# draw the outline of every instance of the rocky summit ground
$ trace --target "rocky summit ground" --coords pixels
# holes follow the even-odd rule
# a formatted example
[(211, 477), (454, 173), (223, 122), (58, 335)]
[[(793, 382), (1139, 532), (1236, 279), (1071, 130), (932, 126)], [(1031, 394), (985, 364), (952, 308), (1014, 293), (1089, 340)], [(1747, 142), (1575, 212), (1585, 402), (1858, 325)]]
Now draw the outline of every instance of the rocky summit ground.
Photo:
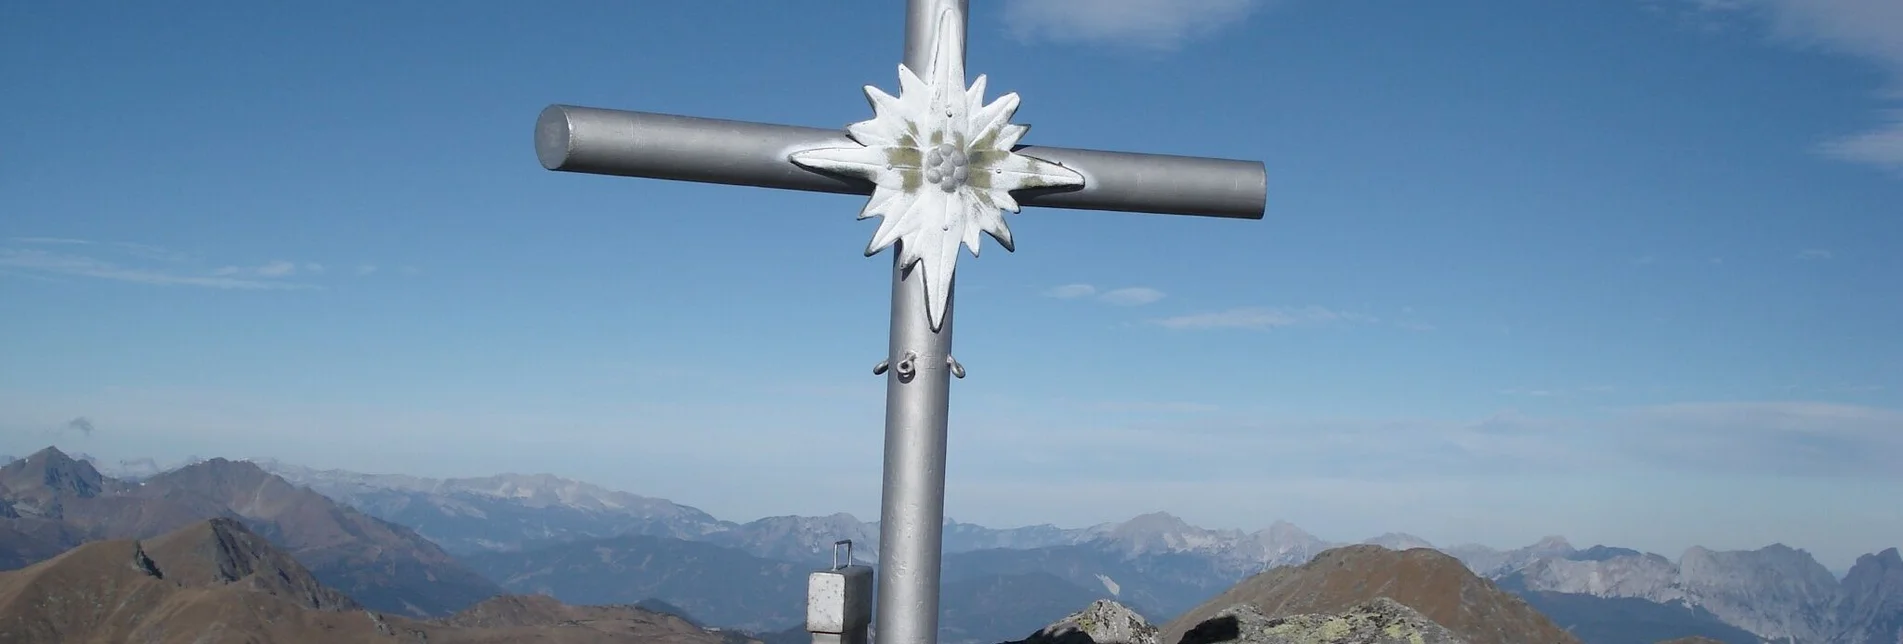
[(1338, 614), (1307, 614), (1270, 618), (1247, 604), (1234, 606), (1199, 624), (1184, 635), (1180, 644), (1468, 644), (1452, 632), (1415, 611), (1388, 598), (1382, 597), (1352, 607)]
[(1114, 601), (1097, 600), (1083, 610), (1071, 614), (1013, 644), (1159, 644), (1159, 629), (1132, 610)]
[(1130, 609), (1112, 601), (1100, 600), (1013, 644), (1468, 644), (1465, 640), (1404, 605), (1384, 597), (1359, 604), (1337, 614), (1308, 614), (1269, 618), (1251, 605), (1241, 604), (1219, 611), (1187, 632), (1177, 642), (1160, 641), (1160, 630)]
[(1360, 545), (1326, 550), (1305, 565), (1276, 568), (1252, 577), (1179, 617), (1162, 629), (1161, 644), (1178, 644), (1190, 632), (1242, 605), (1271, 620), (1308, 615), (1342, 615), (1365, 609), (1364, 605), (1383, 597), (1412, 610), (1470, 644), (1580, 644), (1578, 640), (1517, 597), (1475, 574), (1457, 559), (1435, 550), (1416, 548), (1398, 552), (1380, 546)]

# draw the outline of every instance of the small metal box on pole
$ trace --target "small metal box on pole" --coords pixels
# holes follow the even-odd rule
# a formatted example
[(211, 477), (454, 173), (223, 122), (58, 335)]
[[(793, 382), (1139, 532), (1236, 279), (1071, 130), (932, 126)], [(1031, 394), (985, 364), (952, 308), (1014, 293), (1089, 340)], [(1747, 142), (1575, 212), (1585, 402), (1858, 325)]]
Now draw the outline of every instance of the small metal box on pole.
[[(834, 560), (831, 569), (809, 573), (806, 623), (814, 644), (869, 644), (868, 631), (872, 616), (873, 600), (873, 567), (853, 564), (850, 540), (842, 540), (834, 543)], [(840, 554), (841, 546), (845, 546), (843, 563)]]

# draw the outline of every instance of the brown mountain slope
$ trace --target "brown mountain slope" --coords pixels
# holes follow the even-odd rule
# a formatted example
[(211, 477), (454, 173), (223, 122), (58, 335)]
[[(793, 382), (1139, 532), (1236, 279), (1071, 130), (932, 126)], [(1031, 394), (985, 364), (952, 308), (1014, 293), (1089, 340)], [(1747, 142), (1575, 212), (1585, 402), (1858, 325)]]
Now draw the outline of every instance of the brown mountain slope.
[[(559, 633), (561, 642), (600, 644), (637, 641), (658, 644), (714, 644), (725, 641), (729, 644), (758, 643), (751, 640), (707, 632), (679, 617), (629, 606), (570, 606), (546, 596), (503, 596), (487, 600), (453, 616), (436, 621), (432, 625), (459, 629), (442, 635), (456, 642), (479, 643), (552, 642)], [(439, 635), (432, 631), (432, 642)]]
[[(364, 613), (309, 610), (299, 598), (272, 594), (276, 589), (316, 584), (307, 571), (275, 551), (250, 549), (262, 542), (233, 522), (218, 526), (194, 526), (184, 529), (198, 534), (166, 535), (168, 562), (153, 556), (136, 540), (94, 541), (19, 571), (0, 574), (0, 642), (70, 642), (74, 643), (238, 641), (293, 642), (307, 633), (332, 633), (336, 641), (373, 641), (378, 631)], [(254, 563), (246, 574), (224, 581), (184, 571), (218, 569), (219, 561), (198, 558), (220, 549), (216, 544), (186, 545), (186, 539), (213, 539), (234, 533), (241, 535), (229, 557)], [(165, 579), (167, 567), (181, 571), (180, 580)]]
[(501, 593), (500, 588), (456, 561), (434, 544), (408, 528), (377, 519), (266, 472), (249, 462), (214, 459), (152, 477), (126, 495), (184, 505), (222, 508), (244, 519), (249, 526), (295, 557), (326, 584), (343, 591), (367, 607), (421, 617), (445, 615)]
[(361, 607), (344, 594), (325, 586), (292, 558), (235, 520), (220, 518), (191, 525), (142, 543), (143, 553), (162, 565), (163, 579), (189, 587), (205, 587), (235, 583), (246, 584), (254, 590), (290, 600), (302, 607), (319, 610), (353, 610)]
[(50, 448), (0, 469), (0, 496), (14, 505), (20, 518), (0, 518), (0, 569), (17, 568), (51, 556), (86, 540), (149, 538), (214, 518), (236, 519), (290, 554), (325, 583), (370, 608), (419, 617), (446, 615), (503, 592), (500, 588), (457, 562), (432, 543), (407, 528), (376, 519), (263, 471), (252, 463), (214, 459), (155, 476), (135, 485), (100, 476), (91, 466)]
[(225, 519), (198, 523), (148, 541), (116, 540), (91, 542), (21, 570), (0, 574), (0, 642), (66, 642), (82, 644), (141, 642), (160, 644), (374, 642), (608, 644), (659, 642), (670, 644), (722, 644), (722, 635), (705, 632), (678, 618), (629, 607), (567, 607), (546, 598), (498, 597), (442, 621), (426, 622), (361, 610), (340, 594), (319, 584), (310, 572), (237, 521)]
[(1358, 545), (1326, 550), (1304, 565), (1277, 568), (1255, 575), (1181, 616), (1163, 629), (1162, 643), (1177, 644), (1186, 632), (1234, 605), (1248, 604), (1269, 618), (1308, 614), (1335, 614), (1383, 596), (1411, 608), (1473, 644), (1580, 644), (1574, 638), (1515, 596), (1478, 577), (1455, 558), (1424, 547), (1398, 552), (1371, 545)]

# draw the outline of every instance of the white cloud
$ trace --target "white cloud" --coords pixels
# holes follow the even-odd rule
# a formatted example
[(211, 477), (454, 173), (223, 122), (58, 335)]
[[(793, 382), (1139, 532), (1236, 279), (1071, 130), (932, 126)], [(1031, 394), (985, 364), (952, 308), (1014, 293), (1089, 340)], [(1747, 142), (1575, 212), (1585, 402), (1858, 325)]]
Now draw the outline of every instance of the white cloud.
[(1104, 303), (1121, 306), (1139, 306), (1155, 303), (1167, 296), (1163, 291), (1148, 287), (1127, 287), (1101, 291), (1093, 285), (1080, 283), (1061, 285), (1044, 291), (1045, 296), (1060, 299), (1071, 299), (1092, 298)]
[(1003, 18), (1012, 32), (1021, 39), (1043, 38), (1061, 42), (1095, 42), (1158, 50), (1173, 50), (1189, 39), (1210, 34), (1228, 25), (1242, 21), (1265, 3), (1261, 0), (1091, 0), (1087, 2), (1072, 0), (1011, 0), (1006, 4)]
[(14, 237), (9, 239), (10, 242), (18, 244), (47, 245), (91, 245), (95, 243), (93, 241), (81, 239), (52, 237)]
[(1173, 329), (1188, 330), (1221, 329), (1270, 329), (1295, 326), (1322, 325), (1347, 322), (1358, 323), (1368, 323), (1379, 321), (1373, 317), (1357, 313), (1333, 310), (1318, 306), (1297, 308), (1243, 307), (1224, 311), (1184, 315), (1153, 320), (1154, 324)]
[(1052, 288), (1044, 292), (1047, 296), (1060, 299), (1072, 299), (1093, 296), (1097, 291), (1094, 286), (1087, 284), (1069, 284)]
[(1829, 260), (1834, 258), (1834, 252), (1827, 249), (1805, 249), (1796, 254), (1795, 258), (1799, 260)]
[(1108, 291), (1099, 295), (1099, 300), (1111, 304), (1123, 306), (1138, 306), (1154, 303), (1164, 298), (1165, 294), (1161, 290), (1145, 287), (1129, 287)]
[(378, 265), (365, 263), (358, 266), (355, 273), (360, 276), (365, 276), (370, 275), (378, 271), (379, 269)]
[(1848, 161), (1874, 165), (1903, 173), (1903, 110), (1893, 110), (1888, 115), (1889, 122), (1875, 130), (1827, 141), (1819, 146), (1819, 152), (1830, 157)]
[[(1760, 17), (1769, 25), (1772, 40), (1797, 48), (1824, 50), (1868, 60), (1892, 75), (1890, 86), (1882, 89), (1890, 99), (1903, 99), (1903, 3), (1896, 0), (1692, 0), (1696, 8), (1709, 15), (1750, 14)], [(1886, 112), (1885, 123), (1869, 131), (1842, 136), (1819, 144), (1817, 152), (1833, 158), (1868, 164), (1903, 173), (1903, 109)]]
[(297, 270), (297, 265), (291, 262), (282, 260), (276, 260), (254, 270), (259, 275), (269, 277), (280, 277), (287, 276), (293, 273)]
[(0, 268), (12, 269), (36, 278), (46, 278), (58, 276), (79, 277), (165, 286), (193, 286), (209, 288), (258, 290), (307, 289), (315, 286), (276, 279), (289, 276), (297, 266), (288, 262), (274, 262), (258, 269), (227, 267), (214, 270), (192, 270), (183, 265), (191, 259), (188, 255), (149, 245), (120, 242), (98, 242), (82, 239), (47, 237), (18, 237), (7, 240), (13, 245), (0, 247)]
[(88, 257), (25, 249), (0, 248), (0, 266), (44, 274), (65, 275), (166, 286), (194, 286), (214, 288), (267, 290), (314, 288), (309, 285), (241, 278), (218, 274), (196, 275), (177, 271), (124, 266)]

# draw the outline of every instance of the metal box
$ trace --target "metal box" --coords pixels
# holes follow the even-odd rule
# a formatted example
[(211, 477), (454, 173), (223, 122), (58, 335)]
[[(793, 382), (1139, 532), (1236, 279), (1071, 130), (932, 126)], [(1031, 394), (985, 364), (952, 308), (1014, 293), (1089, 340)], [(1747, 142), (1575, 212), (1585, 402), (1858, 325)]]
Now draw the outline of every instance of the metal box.
[(807, 631), (814, 633), (826, 633), (845, 634), (851, 632), (862, 632), (871, 623), (873, 598), (873, 568), (865, 565), (852, 565), (832, 570), (812, 572), (809, 576), (807, 604)]

